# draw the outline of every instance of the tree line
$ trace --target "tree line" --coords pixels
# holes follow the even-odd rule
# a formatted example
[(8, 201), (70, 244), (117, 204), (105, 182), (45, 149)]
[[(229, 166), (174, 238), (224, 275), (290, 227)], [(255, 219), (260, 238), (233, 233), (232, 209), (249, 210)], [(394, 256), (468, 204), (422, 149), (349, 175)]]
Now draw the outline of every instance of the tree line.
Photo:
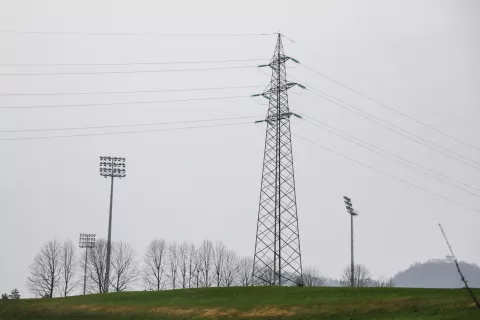
[[(137, 256), (131, 245), (121, 242), (112, 242), (110, 277), (106, 279), (107, 242), (104, 238), (97, 240), (93, 248), (79, 252), (70, 239), (62, 243), (55, 239), (44, 244), (30, 266), (30, 275), (27, 279), (27, 287), (31, 293), (38, 297), (50, 298), (56, 296), (67, 296), (72, 294), (75, 289), (83, 286), (84, 269), (86, 261), (86, 292), (92, 293), (116, 292), (140, 289), (154, 291), (169, 289), (211, 287), (252, 286), (253, 258), (241, 257), (231, 250), (221, 241), (213, 242), (205, 240), (198, 246), (188, 242), (168, 242), (163, 239), (156, 239), (150, 242), (141, 263), (137, 260)], [(303, 277), (295, 284), (305, 286), (325, 286), (326, 279), (322, 276), (317, 268), (304, 268)], [(357, 279), (356, 286), (390, 286), (394, 284), (381, 280), (373, 280), (365, 267), (358, 265), (355, 270)], [(350, 268), (346, 268), (339, 285), (349, 286)]]

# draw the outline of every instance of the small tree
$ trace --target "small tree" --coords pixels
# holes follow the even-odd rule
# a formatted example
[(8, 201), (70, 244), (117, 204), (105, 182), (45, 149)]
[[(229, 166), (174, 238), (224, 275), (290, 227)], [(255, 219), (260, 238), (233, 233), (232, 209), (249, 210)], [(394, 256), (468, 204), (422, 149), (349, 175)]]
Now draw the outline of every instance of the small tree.
[(236, 281), (239, 275), (237, 274), (239, 273), (238, 258), (234, 251), (230, 250), (228, 250), (225, 255), (225, 259), (222, 272), (223, 273), (222, 277), (223, 283), (222, 281), (223, 286), (229, 287), (233, 285)]
[(217, 287), (221, 287), (220, 286), (223, 281), (223, 276), (227, 251), (227, 249), (224, 243), (220, 241), (217, 241), (214, 248), (213, 253), (213, 267), (215, 283)]
[(137, 261), (135, 259), (135, 253), (131, 246), (125, 243), (119, 242), (121, 243), (114, 244), (113, 248), (111, 265), (112, 269), (112, 273), (110, 283), (111, 287), (117, 292), (119, 292), (127, 290), (129, 286), (135, 283), (139, 274)]
[(75, 256), (75, 247), (71, 239), (64, 242), (61, 248), (61, 275), (59, 283), (59, 291), (61, 296), (66, 297), (70, 294), (75, 287), (77, 283), (75, 282), (76, 264), (77, 262)]
[(3, 299), (1, 300), (5, 300), (9, 299), (9, 296), (5, 293), (3, 293), (1, 297)]
[(304, 286), (313, 287), (319, 286), (323, 286), (325, 283), (325, 278), (321, 276), (321, 275), (318, 269), (314, 268), (305, 268), (303, 271), (303, 282)]
[(177, 276), (178, 274), (180, 261), (179, 258), (178, 246), (176, 242), (174, 242), (170, 244), (169, 243), (167, 253), (168, 251), (168, 270), (169, 272), (168, 277), (170, 278), (171, 284), (173, 289), (176, 289), (177, 285)]
[(37, 296), (45, 297), (43, 296), (53, 297), (53, 293), (58, 287), (61, 276), (61, 244), (56, 240), (52, 240), (43, 245), (41, 250), (35, 257), (33, 262), (30, 266), (31, 275), (27, 279), (27, 286), (31, 292)]
[(242, 286), (248, 286), (252, 285), (253, 260), (252, 258), (248, 257), (243, 257), (238, 263), (238, 276), (239, 284)]
[(7, 297), (10, 299), (20, 299), (20, 294), (18, 290), (18, 288), (17, 290), (16, 288), (12, 290), (10, 295)]
[[(104, 293), (106, 290), (108, 284), (105, 280), (106, 276), (106, 267), (107, 245), (107, 241), (104, 239), (98, 239), (95, 243), (95, 247), (88, 249), (88, 273), (88, 287), (89, 292), (100, 293)], [(82, 263), (82, 266), (84, 263), (84, 257)], [(112, 274), (110, 274), (110, 278), (112, 278)]]
[(199, 267), (198, 271), (201, 278), (201, 282), (204, 287), (211, 287), (211, 273), (213, 261), (213, 246), (212, 242), (208, 240), (204, 240), (201, 246), (199, 247), (198, 252)]
[(164, 280), (166, 264), (166, 243), (164, 239), (156, 239), (151, 242), (145, 254), (144, 261), (143, 280), (145, 289), (158, 291), (164, 288)]
[[(354, 287), (366, 287), (371, 286), (372, 282), (372, 278), (370, 272), (364, 265), (358, 264), (354, 266)], [(342, 286), (347, 287), (351, 286), (351, 267), (347, 266), (344, 270), (340, 282)]]

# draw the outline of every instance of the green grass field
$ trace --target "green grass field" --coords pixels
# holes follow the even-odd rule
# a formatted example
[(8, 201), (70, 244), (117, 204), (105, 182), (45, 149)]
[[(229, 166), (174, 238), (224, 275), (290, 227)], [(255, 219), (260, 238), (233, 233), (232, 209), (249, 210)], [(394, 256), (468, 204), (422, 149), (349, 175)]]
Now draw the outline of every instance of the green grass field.
[[(453, 319), (480, 320), (480, 312), (471, 301), (464, 290), (434, 289), (370, 288), (341, 288), (251, 287), (192, 289), (155, 292), (133, 292), (115, 293), (48, 299), (0, 300), (0, 319), (51, 319), (55, 320), (72, 319), (214, 319), (234, 318), (255, 319), (329, 319), (414, 320)], [(480, 296), (480, 289), (475, 292)]]

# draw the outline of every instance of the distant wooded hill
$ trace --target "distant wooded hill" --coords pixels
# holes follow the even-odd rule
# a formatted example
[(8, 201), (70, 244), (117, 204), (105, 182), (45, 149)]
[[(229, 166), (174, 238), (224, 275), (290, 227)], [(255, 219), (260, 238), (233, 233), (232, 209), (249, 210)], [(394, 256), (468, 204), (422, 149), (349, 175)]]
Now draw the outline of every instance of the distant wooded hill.
[[(395, 287), (438, 288), (459, 288), (464, 286), (457, 271), (454, 261), (448, 258), (444, 260), (433, 260), (423, 263), (416, 263), (404, 271), (400, 272), (394, 276)], [(477, 265), (464, 262), (459, 262), (460, 268), (468, 282), (468, 285), (473, 288), (480, 288), (480, 267)]]

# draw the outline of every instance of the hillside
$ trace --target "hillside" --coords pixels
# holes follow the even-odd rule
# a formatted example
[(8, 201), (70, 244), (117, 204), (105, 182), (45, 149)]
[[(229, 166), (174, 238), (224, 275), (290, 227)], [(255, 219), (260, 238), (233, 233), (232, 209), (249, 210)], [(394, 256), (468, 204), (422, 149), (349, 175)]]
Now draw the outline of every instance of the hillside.
[(350, 319), (397, 320), (420, 319), (428, 320), (441, 319), (480, 319), (480, 310), (476, 309), (463, 290), (457, 289), (415, 289), (393, 288), (339, 288), (317, 287), (313, 288), (281, 287), (236, 287), (230, 288), (191, 289), (154, 292), (126, 292), (52, 299), (8, 300), (0, 301), (0, 319), (27, 319), (31, 320), (42, 319), (62, 320), (71, 319), (183, 319), (219, 319), (223, 318), (262, 319)]
[[(418, 263), (413, 265), (404, 271), (397, 274), (394, 278), (395, 285), (399, 287), (422, 288), (460, 288), (464, 286), (460, 279), (457, 270), (453, 261), (445, 261), (431, 261), (424, 263)], [(480, 269), (477, 265), (464, 262), (459, 262), (459, 265), (470, 287), (480, 288)]]

